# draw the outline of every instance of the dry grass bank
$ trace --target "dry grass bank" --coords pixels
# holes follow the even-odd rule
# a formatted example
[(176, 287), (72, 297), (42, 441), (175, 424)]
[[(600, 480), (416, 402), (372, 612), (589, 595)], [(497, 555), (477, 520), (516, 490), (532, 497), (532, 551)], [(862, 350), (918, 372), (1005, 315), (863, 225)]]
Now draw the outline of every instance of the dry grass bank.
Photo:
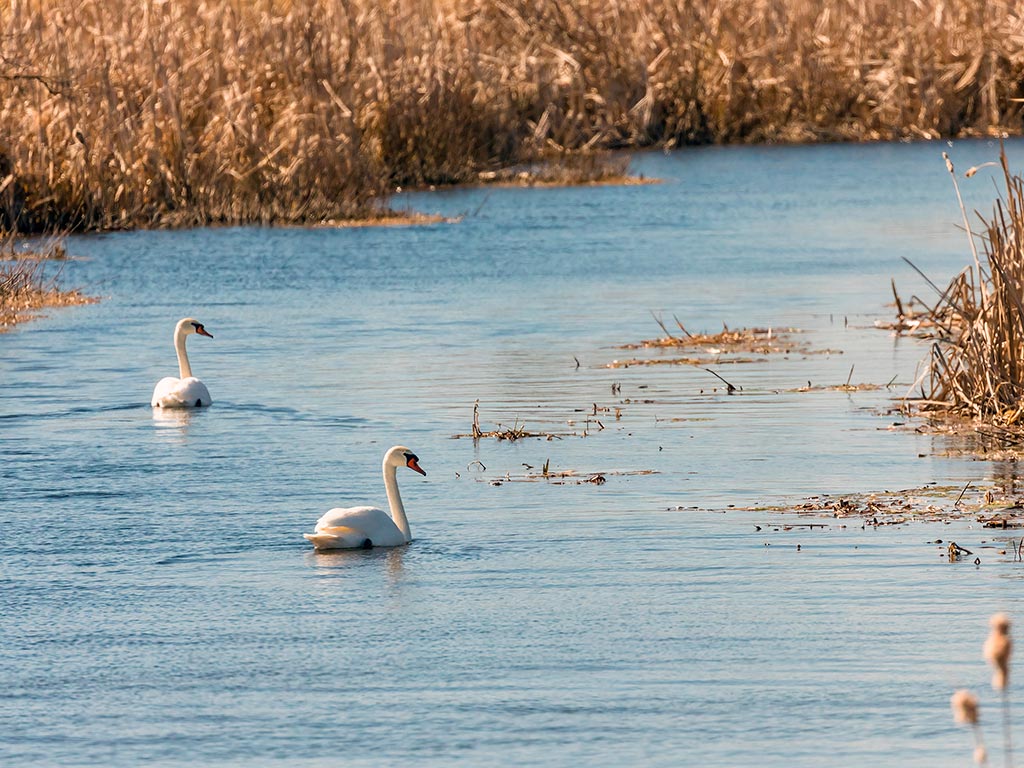
[(375, 201), (395, 186), (474, 181), (482, 173), (564, 152), (661, 144), (925, 137), (1021, 129), (1021, 105), (1009, 101), (1024, 78), (1024, 19), (1010, 0), (951, 0), (934, 4), (900, 0), (708, 0), (607, 0), (572, 4), (554, 0), (145, 0), (8, 0), (0, 5), (0, 224), (24, 229), (91, 228), (232, 222), (306, 222), (375, 215)]
[(59, 286), (60, 267), (47, 269), (47, 265), (64, 260), (67, 256), (62, 244), (56, 241), (34, 249), (17, 248), (14, 238), (0, 238), (0, 332), (5, 331), (17, 323), (35, 316), (41, 308), (53, 306), (65, 306), (91, 303), (96, 300), (84, 295), (77, 289), (64, 289)]

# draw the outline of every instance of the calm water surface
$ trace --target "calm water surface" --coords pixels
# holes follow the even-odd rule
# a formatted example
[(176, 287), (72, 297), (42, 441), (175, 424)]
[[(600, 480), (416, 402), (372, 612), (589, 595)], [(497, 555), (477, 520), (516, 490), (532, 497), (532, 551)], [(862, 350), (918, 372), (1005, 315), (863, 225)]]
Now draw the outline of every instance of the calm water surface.
[[(230, 229), (116, 234), (73, 239), (65, 279), (105, 298), (101, 304), (55, 312), (0, 338), (0, 764), (57, 765), (547, 765), (963, 765), (969, 760), (969, 738), (952, 724), (947, 700), (954, 685), (978, 688), (994, 725), (980, 648), (989, 612), (1004, 608), (1019, 617), (1021, 567), (996, 554), (990, 534), (962, 523), (864, 530), (854, 521), (820, 530), (777, 530), (778, 514), (731, 511), (730, 506), (795, 503), (809, 495), (984, 482), (1013, 469), (951, 457), (934, 437), (889, 430), (891, 398), (907, 390), (926, 348), (865, 327), (891, 316), (889, 278), (907, 295), (928, 290), (901, 256), (943, 283), (969, 259), (940, 144), (908, 145), (709, 149), (637, 156), (633, 168), (664, 183), (625, 188), (465, 190), (400, 198), (398, 204), (466, 219), (456, 225), (352, 230)], [(809, 346), (834, 352), (718, 367), (743, 393), (728, 398), (712, 375), (692, 366), (605, 367), (637, 353), (618, 346), (659, 335), (652, 310), (698, 331), (753, 325), (800, 328)], [(384, 502), (380, 458), (396, 442), (416, 450), (429, 476), (399, 475), (416, 541), (402, 550), (316, 555), (300, 535), (330, 506)], [(198, 317), (217, 338), (188, 340), (194, 372), (208, 383), (216, 404), (200, 413), (158, 416), (147, 405), (155, 381), (176, 371), (170, 331), (185, 314)], [(469, 431), (476, 399), (484, 429), (515, 423), (578, 436), (513, 443), (451, 438)], [(549, 462), (552, 470), (609, 473), (605, 485), (507, 481)], [(940, 559), (937, 538), (979, 546), (984, 564), (951, 566)], [(962, 141), (949, 150), (960, 170), (995, 157), (991, 143)], [(791, 392), (804, 384), (844, 384), (853, 366), (853, 382), (896, 383), (880, 392)], [(991, 175), (964, 182), (969, 207), (991, 208)], [(1008, 147), (1016, 168), (1024, 161), (1024, 143)]]

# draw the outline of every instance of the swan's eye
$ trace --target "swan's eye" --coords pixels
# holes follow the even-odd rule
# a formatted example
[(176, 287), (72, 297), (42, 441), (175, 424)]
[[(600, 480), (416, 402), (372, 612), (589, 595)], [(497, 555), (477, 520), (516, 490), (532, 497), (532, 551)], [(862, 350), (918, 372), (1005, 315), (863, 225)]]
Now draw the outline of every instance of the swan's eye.
[(197, 332), (202, 330), (203, 328), (202, 324), (193, 322), (192, 324), (196, 330)]
[(405, 453), (404, 455), (406, 459), (406, 466), (419, 474), (426, 475), (426, 472), (418, 465), (418, 459), (415, 454), (409, 453)]

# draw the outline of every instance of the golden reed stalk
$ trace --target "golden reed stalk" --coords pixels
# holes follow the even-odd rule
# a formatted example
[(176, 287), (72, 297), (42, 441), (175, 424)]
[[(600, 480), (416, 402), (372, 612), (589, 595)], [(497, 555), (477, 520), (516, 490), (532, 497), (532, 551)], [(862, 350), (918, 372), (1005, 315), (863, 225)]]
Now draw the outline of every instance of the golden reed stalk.
[(473, 181), (482, 172), (554, 154), (608, 148), (712, 142), (801, 141), (959, 135), (1020, 128), (1022, 104), (1009, 101), (1024, 76), (1023, 21), (1011, 0), (832, 0), (582, 0), (140, 0), (1, 0), (0, 5), (0, 226), (25, 230), (257, 222), (311, 222), (373, 214), (379, 197), (398, 185)]

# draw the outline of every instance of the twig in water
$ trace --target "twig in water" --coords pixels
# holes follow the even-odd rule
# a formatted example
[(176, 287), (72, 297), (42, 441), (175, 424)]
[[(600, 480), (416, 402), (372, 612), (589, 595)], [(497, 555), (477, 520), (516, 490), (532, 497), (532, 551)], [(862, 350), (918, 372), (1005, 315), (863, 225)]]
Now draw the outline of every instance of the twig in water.
[(688, 336), (688, 337), (693, 338), (693, 334), (688, 331), (679, 320), (677, 316), (673, 313), (673, 318), (678, 326), (682, 332)]
[(968, 481), (963, 488), (954, 503), (954, 507), (959, 506), (960, 503), (966, 491), (971, 485), (971, 481)]
[(928, 284), (931, 287), (941, 296), (944, 296), (946, 292), (941, 289), (921, 270), (912, 262), (907, 257), (903, 256), (902, 259), (918, 273)]
[(845, 387), (849, 388), (850, 387), (850, 383), (854, 369), (855, 365), (851, 365), (851, 367)]
[(702, 369), (706, 371), (718, 378), (727, 385), (727, 394), (732, 394), (738, 390), (738, 388), (729, 382), (713, 370), (706, 368)]
[(653, 311), (650, 311), (651, 315), (666, 335), (667, 338), (675, 340), (676, 339), (668, 330), (661, 318), (655, 315)]
[(901, 301), (898, 295), (896, 287), (894, 278), (891, 278), (891, 285), (894, 298), (897, 310), (898, 315), (897, 316), (901, 318), (905, 316), (905, 312)]

